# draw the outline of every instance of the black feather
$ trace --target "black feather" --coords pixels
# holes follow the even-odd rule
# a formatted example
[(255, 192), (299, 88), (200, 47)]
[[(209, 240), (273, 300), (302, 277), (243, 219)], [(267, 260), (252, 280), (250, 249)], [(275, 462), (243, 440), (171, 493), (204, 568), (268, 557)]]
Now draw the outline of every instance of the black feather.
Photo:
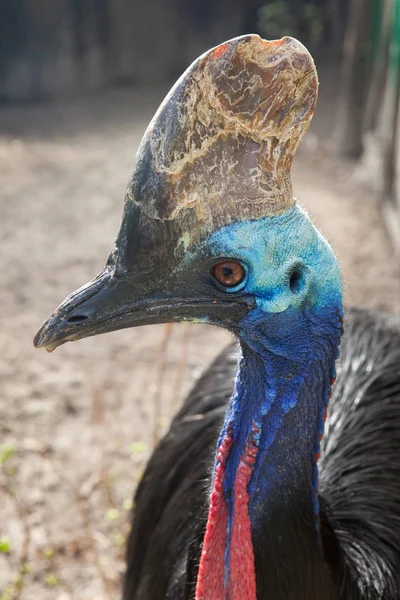
[(328, 520), (343, 556), (335, 573), (342, 590), (341, 598), (361, 598), (365, 600), (392, 600), (400, 598), (400, 336), (398, 319), (391, 316), (353, 309), (346, 320), (342, 354), (338, 366), (338, 377), (331, 402), (320, 466), (320, 491), (330, 508)]

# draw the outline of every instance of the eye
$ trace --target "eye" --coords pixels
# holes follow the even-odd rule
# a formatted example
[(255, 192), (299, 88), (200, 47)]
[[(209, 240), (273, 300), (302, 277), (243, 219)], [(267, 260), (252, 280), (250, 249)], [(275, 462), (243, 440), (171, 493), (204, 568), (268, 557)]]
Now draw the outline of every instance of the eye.
[(212, 270), (212, 273), (218, 282), (225, 287), (235, 287), (241, 283), (244, 280), (246, 273), (244, 268), (239, 262), (231, 260), (227, 260), (215, 264)]

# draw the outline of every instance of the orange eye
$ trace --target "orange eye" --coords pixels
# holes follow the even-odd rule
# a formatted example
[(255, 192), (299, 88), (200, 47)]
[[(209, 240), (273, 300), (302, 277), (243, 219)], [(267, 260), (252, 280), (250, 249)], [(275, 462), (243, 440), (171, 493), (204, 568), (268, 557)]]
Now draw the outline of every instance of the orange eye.
[(218, 282), (222, 285), (226, 287), (234, 287), (241, 283), (245, 276), (245, 270), (241, 264), (235, 261), (224, 261), (216, 264), (213, 268), (213, 273)]

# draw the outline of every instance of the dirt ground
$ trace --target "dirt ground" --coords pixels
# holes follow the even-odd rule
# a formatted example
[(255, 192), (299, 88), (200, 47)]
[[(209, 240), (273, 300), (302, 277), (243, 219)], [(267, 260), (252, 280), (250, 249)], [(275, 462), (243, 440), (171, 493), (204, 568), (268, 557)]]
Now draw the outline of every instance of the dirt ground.
[[(66, 295), (94, 276), (103, 266), (119, 227), (124, 191), (134, 153), (144, 129), (162, 95), (162, 90), (117, 90), (59, 105), (23, 106), (0, 109), (0, 236), (2, 267), (0, 290), (0, 600), (113, 600), (119, 596), (124, 550), (133, 491), (150, 453), (195, 378), (230, 338), (225, 332), (201, 326), (163, 326), (123, 331), (66, 345), (50, 355), (32, 348), (33, 333)], [(307, 135), (294, 167), (294, 191), (336, 249), (342, 268), (347, 303), (399, 312), (400, 291), (396, 260), (381, 221), (374, 196), (356, 187), (351, 178), (351, 166), (331, 161), (328, 150), (333, 117), (328, 97), (320, 106), (312, 131)]]

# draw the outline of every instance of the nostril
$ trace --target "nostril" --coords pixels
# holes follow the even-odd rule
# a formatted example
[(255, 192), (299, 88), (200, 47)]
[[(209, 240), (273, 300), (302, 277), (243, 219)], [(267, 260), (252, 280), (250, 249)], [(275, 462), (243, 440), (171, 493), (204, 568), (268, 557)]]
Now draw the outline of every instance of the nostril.
[(86, 315), (76, 315), (67, 319), (67, 322), (70, 323), (79, 323), (84, 321), (89, 317)]

